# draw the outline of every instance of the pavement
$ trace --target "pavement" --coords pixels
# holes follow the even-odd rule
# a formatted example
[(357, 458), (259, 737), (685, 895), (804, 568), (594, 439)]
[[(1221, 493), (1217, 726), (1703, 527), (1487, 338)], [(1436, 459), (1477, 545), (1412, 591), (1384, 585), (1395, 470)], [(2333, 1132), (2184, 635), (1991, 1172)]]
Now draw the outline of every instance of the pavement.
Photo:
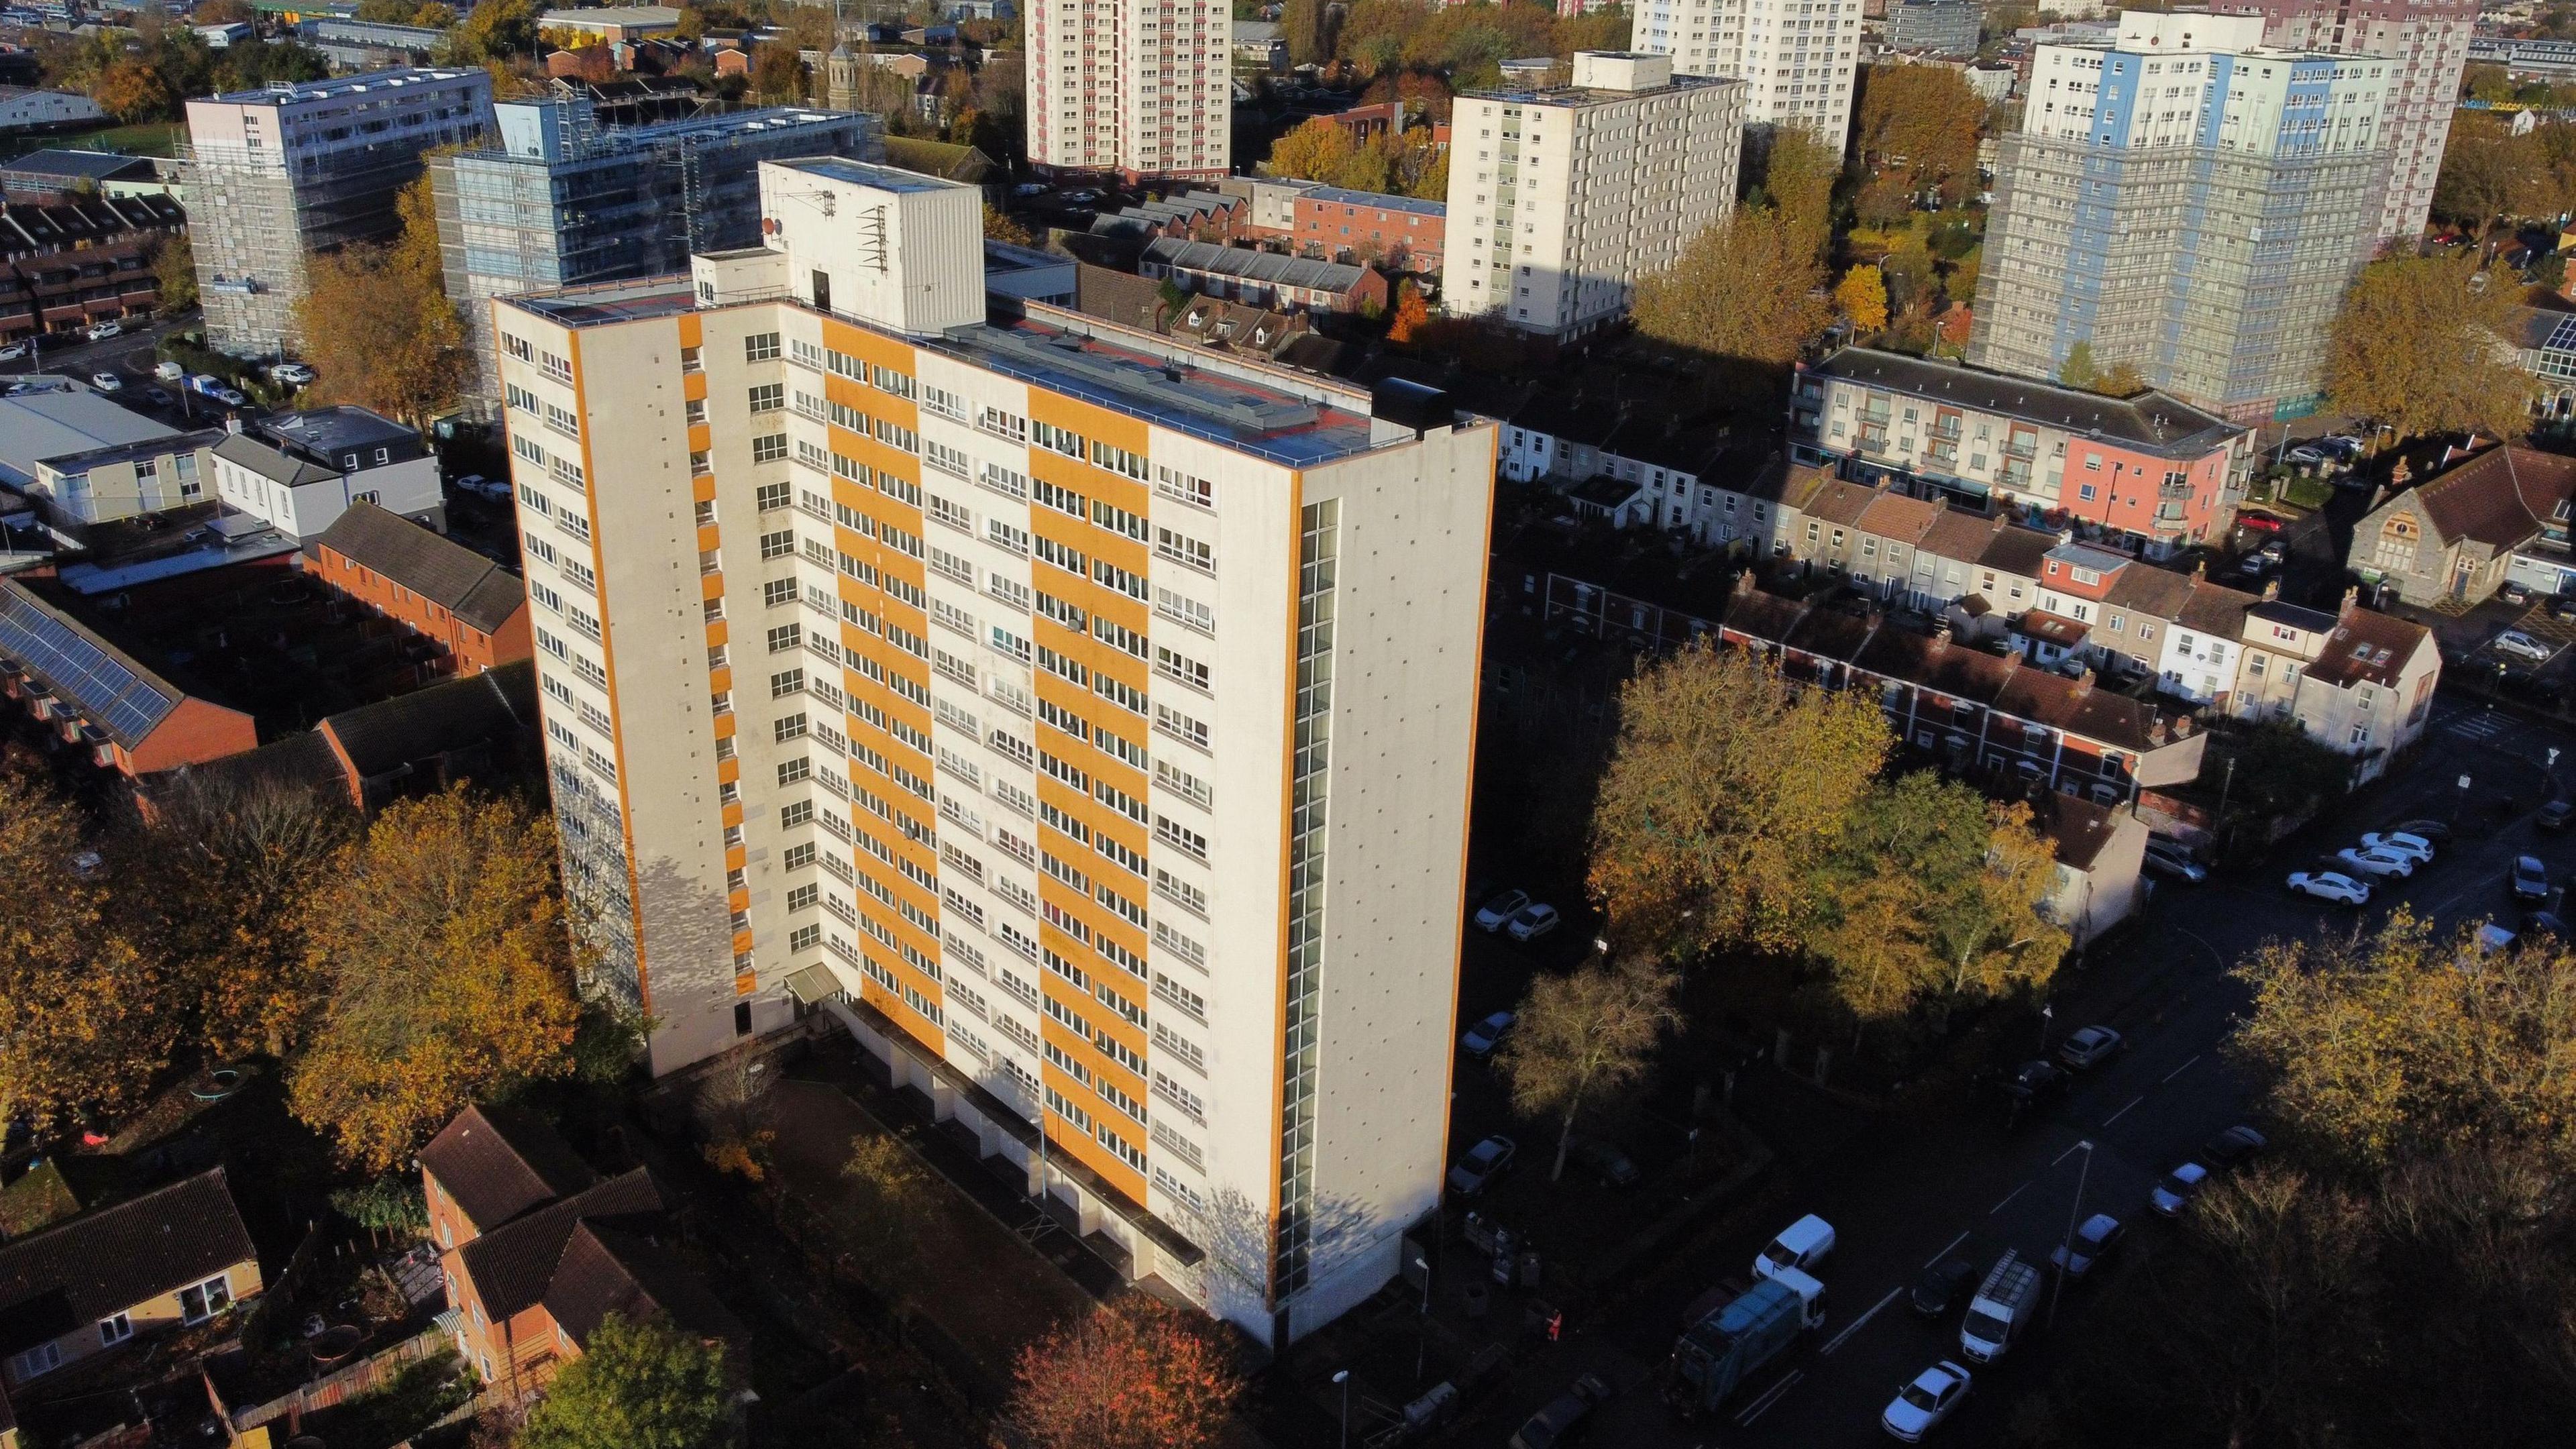
[[(2148, 1272), (2174, 1230), (2145, 1209), (2148, 1189), (2210, 1137), (2247, 1117), (2248, 1085), (2221, 1048), (2245, 995), (2225, 969), (2260, 943), (2373, 923), (2401, 902), (2445, 929), (2488, 918), (2517, 919), (2503, 879), (2514, 855), (2537, 854), (2561, 881), (2576, 871), (2576, 836), (2538, 835), (2529, 816), (2549, 792), (2548, 749), (2576, 750), (2576, 732), (2448, 698), (2438, 702), (2430, 745), (2358, 807), (2287, 842), (2263, 867), (2198, 886), (2170, 886), (2085, 966), (2061, 976), (2049, 1040), (2096, 1021), (2123, 1031), (2128, 1049), (2085, 1075), (2053, 1109), (2013, 1133), (1994, 1099), (1926, 1092), (1862, 1121), (1831, 1147), (1805, 1156), (1788, 1149), (1771, 1185), (1700, 1243), (1653, 1269), (1559, 1344), (1535, 1357), (1461, 1429), (1457, 1443), (1494, 1443), (1583, 1372), (1602, 1374), (1621, 1389), (1592, 1428), (1595, 1441), (1639, 1446), (1774, 1445), (1804, 1448), (1883, 1443), (1877, 1417), (1897, 1387), (1936, 1359), (1959, 1359), (1957, 1310), (1937, 1322), (1915, 1316), (1904, 1295), (1929, 1264), (1962, 1253), (1983, 1266), (2008, 1246), (2044, 1260), (2079, 1217), (2106, 1210), (2131, 1224), (2127, 1244), (2100, 1274)], [(1660, 1374), (1687, 1305), (1721, 1280), (1746, 1278), (1753, 1256), (1780, 1227), (1810, 1211), (1835, 1224), (1839, 1243), (1822, 1268), (1829, 1312), (1822, 1328), (1753, 1378), (1719, 1413), (1684, 1426), (1659, 1401)], [(2286, 872), (2377, 824), (2457, 812), (2459, 837), (2435, 863), (2354, 913), (2286, 893)], [(2055, 1363), (2050, 1315), (2071, 1325), (2090, 1311), (2096, 1284), (2078, 1280), (2042, 1315), (2041, 1326), (1995, 1364), (1977, 1368), (1975, 1388), (1941, 1436), (1964, 1444), (1999, 1442), (2019, 1393), (2047, 1382)]]

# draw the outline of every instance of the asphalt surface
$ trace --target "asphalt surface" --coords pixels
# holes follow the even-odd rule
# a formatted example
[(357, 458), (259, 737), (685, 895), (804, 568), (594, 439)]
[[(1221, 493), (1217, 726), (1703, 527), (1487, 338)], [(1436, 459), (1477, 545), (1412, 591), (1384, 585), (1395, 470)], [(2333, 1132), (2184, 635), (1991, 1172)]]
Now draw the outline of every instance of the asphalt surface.
[[(2576, 835), (2539, 835), (2530, 814), (2549, 792), (2547, 750), (2560, 747), (2576, 771), (2576, 738), (2561, 729), (2447, 699), (2437, 704), (2433, 734), (2410, 768), (2375, 792), (2379, 811), (2295, 838), (2262, 867), (2195, 886), (2169, 885), (2094, 963), (2062, 980), (2049, 1045), (2095, 1021), (2123, 1031), (2128, 1048), (2078, 1079), (2071, 1093), (2015, 1133), (1991, 1098), (1931, 1115), (1893, 1110), (1803, 1164), (1792, 1154), (1756, 1207), (1699, 1251), (1660, 1266), (1476, 1417), (1500, 1436), (1585, 1371), (1607, 1376), (1622, 1390), (1591, 1425), (1593, 1442), (1646, 1446), (1884, 1444), (1878, 1417), (1898, 1387), (1937, 1359), (1967, 1362), (1977, 1381), (1960, 1408), (1931, 1438), (1970, 1444), (1998, 1442), (2018, 1392), (2046, 1381), (2053, 1356), (2045, 1299), (2039, 1326), (1993, 1365), (1976, 1365), (1959, 1352), (1959, 1308), (1936, 1322), (1915, 1315), (1906, 1294), (1928, 1265), (1955, 1254), (1985, 1266), (2008, 1246), (2044, 1262), (2079, 1217), (2106, 1211), (2129, 1223), (2128, 1241), (2097, 1274), (2147, 1272), (2175, 1229), (2147, 1209), (2148, 1190), (2216, 1133), (2247, 1119), (2245, 1086), (2220, 1049), (2245, 994), (2224, 971), (2263, 940), (2345, 930), (2402, 903), (2444, 927), (2520, 916), (2503, 883), (2513, 856), (2538, 854), (2561, 882), (2576, 874)], [(1754, 1377), (1719, 1412), (1683, 1425), (1658, 1399), (1661, 1370), (1688, 1304), (1718, 1282), (1748, 1277), (1752, 1258), (1771, 1235), (1804, 1212), (1820, 1213), (1836, 1227), (1838, 1244), (1821, 1269), (1829, 1310), (1823, 1327)], [(2460, 809), (2458, 836), (2434, 863), (2356, 912), (2288, 894), (2283, 878), (2366, 829), (2411, 816), (2447, 817)], [(2070, 1326), (2091, 1309), (2096, 1282), (2069, 1282), (2054, 1314)]]
[[(177, 426), (200, 426), (220, 419), (221, 410), (209, 400), (186, 395), (177, 384), (159, 381), (154, 375), (157, 344), (166, 336), (198, 326), (197, 314), (193, 313), (127, 324), (123, 335), (98, 342), (69, 342), (48, 338), (37, 347), (35, 355), (0, 363), (0, 376), (33, 373), (74, 377), (86, 383), (98, 372), (114, 372), (124, 381), (125, 389), (115, 394), (117, 400), (134, 409)], [(155, 408), (139, 395), (142, 388), (155, 386), (174, 395), (174, 405)]]

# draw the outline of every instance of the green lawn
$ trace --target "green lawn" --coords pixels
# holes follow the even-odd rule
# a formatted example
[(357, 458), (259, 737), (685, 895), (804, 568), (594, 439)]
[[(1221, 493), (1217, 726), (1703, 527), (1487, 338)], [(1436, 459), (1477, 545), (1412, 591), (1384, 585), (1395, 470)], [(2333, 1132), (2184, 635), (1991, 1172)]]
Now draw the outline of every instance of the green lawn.
[(73, 132), (15, 138), (10, 144), (13, 156), (48, 148), (99, 150), (151, 156), (169, 156), (185, 131), (181, 122), (150, 122), (132, 125), (106, 127), (87, 132)]

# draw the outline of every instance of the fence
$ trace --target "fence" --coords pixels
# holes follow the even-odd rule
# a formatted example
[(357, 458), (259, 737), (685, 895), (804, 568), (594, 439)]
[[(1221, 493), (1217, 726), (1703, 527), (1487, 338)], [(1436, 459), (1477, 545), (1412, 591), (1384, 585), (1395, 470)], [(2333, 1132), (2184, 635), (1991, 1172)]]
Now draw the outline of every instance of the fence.
[[(235, 1434), (296, 1413), (309, 1413), (341, 1404), (389, 1384), (404, 1368), (454, 1346), (443, 1316), (441, 1323), (281, 1397), (262, 1404), (223, 1411)], [(223, 1409), (219, 1394), (214, 1401)]]

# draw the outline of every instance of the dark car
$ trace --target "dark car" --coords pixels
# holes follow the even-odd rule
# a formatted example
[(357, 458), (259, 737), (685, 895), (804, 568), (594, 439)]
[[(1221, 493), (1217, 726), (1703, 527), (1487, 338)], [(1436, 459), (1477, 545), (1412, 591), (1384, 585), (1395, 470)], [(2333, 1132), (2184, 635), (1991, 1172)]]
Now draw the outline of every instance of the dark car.
[(2143, 868), (2149, 873), (2169, 879), (2190, 883), (2198, 883), (2207, 879), (2208, 868), (2192, 858), (2187, 847), (2163, 837), (2151, 837), (2142, 857)]
[(2533, 903), (2545, 902), (2550, 897), (2551, 889), (2547, 871), (2542, 862), (2534, 857), (2524, 856), (2516, 859), (2510, 871), (2510, 887), (2517, 900)]
[(2412, 819), (2399, 822), (2389, 828), (2390, 833), (2414, 835), (2437, 846), (2449, 844), (2453, 838), (2453, 831), (2447, 823), (2434, 819)]
[(2542, 806), (2536, 814), (2534, 822), (2537, 829), (2549, 833), (2558, 833), (2566, 830), (2572, 819), (2576, 819), (2576, 803), (2561, 799), (2548, 802)]
[(1613, 1395), (1609, 1385), (1596, 1375), (1586, 1374), (1579, 1377), (1569, 1391), (1541, 1408), (1509, 1440), (1509, 1449), (1548, 1449), (1572, 1442), (1577, 1430), (1590, 1416), (1594, 1408)]
[(2532, 600), (2531, 591), (2518, 583), (2508, 581), (2497, 588), (2495, 596), (2512, 605), (2521, 606), (2529, 604)]
[(2551, 596), (2548, 602), (2548, 612), (2553, 619), (2565, 620), (2576, 617), (2576, 595), (2562, 594)]
[(1979, 1275), (1975, 1264), (1966, 1258), (1952, 1256), (1942, 1259), (1926, 1269), (1912, 1290), (1910, 1297), (1911, 1306), (1918, 1314), (1933, 1318), (1943, 1317), (1963, 1299)]
[(2055, 1098), (2066, 1090), (2068, 1083), (2067, 1073), (2054, 1064), (2043, 1060), (2032, 1060), (2018, 1067), (2004, 1087), (2008, 1095), (2021, 1102), (2035, 1103)]
[(2199, 1159), (2214, 1168), (2225, 1169), (2242, 1162), (2263, 1150), (2269, 1143), (2262, 1133), (2249, 1126), (2239, 1125), (2227, 1129), (2204, 1146)]
[(1569, 1156), (1597, 1176), (1605, 1186), (1622, 1187), (1631, 1185), (1639, 1180), (1641, 1173), (1634, 1161), (1614, 1143), (1599, 1137), (1579, 1136), (1569, 1145)]
[(2563, 941), (2574, 939), (2564, 921), (2554, 913), (2543, 911), (2527, 913), (2523, 918), (2522, 927), (2524, 934), (2545, 935)]

